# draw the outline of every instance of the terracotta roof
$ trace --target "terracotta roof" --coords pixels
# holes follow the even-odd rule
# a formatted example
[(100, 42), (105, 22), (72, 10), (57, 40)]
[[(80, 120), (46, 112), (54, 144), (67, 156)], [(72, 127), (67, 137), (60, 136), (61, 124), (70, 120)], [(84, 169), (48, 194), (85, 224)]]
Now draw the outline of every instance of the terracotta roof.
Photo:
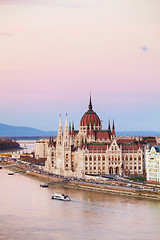
[(118, 139), (117, 142), (119, 144), (126, 144), (130, 143), (131, 144), (132, 143), (133, 145), (134, 141), (133, 139)]
[(90, 150), (106, 150), (107, 148), (107, 144), (103, 144), (91, 143), (92, 144), (87, 144), (87, 149)]
[(101, 123), (100, 119), (96, 113), (92, 110), (88, 110), (83, 116), (80, 122), (80, 126), (101, 126)]
[(104, 139), (105, 140), (110, 139), (110, 133), (106, 130), (100, 131), (102, 130), (98, 131), (94, 131), (95, 133), (96, 141), (98, 139), (103, 140)]
[(122, 150), (138, 150), (140, 146), (139, 144), (122, 144)]

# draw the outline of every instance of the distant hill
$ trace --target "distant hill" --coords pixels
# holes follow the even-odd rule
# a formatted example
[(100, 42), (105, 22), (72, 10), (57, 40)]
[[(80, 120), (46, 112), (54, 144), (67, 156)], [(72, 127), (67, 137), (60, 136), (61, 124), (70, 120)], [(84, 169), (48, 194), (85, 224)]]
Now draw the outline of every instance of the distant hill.
[[(57, 131), (44, 131), (33, 128), (27, 127), (20, 127), (8, 125), (0, 123), (0, 138), (1, 136), (6, 137), (39, 137), (57, 136)], [(160, 132), (156, 131), (116, 131), (116, 135), (119, 136), (160, 136)]]
[(55, 136), (57, 135), (57, 131), (44, 131), (33, 128), (27, 127), (20, 127), (8, 125), (0, 123), (0, 136), (7, 137), (15, 137), (22, 136), (26, 137), (27, 135), (27, 137), (34, 136), (52, 136), (50, 135)]
[(145, 136), (160, 136), (160, 132), (154, 131), (117, 131), (116, 134), (118, 136), (138, 136), (136, 137)]

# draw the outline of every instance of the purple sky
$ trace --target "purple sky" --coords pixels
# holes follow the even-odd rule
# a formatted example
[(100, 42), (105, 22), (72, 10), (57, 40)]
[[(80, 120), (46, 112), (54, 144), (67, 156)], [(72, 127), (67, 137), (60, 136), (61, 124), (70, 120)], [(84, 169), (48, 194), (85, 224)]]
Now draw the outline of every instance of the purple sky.
[(75, 126), (78, 130), (80, 119), (88, 108), (89, 96), (91, 90), (94, 110), (103, 121), (103, 128), (108, 127), (108, 120), (115, 118), (116, 130), (153, 130), (160, 131), (160, 5), (160, 1), (156, 0), (100, 0), (5, 0), (0, 0), (0, 122), (11, 125), (35, 127), (44, 130), (57, 130), (60, 112), (64, 124), (66, 111), (69, 121), (75, 121)]

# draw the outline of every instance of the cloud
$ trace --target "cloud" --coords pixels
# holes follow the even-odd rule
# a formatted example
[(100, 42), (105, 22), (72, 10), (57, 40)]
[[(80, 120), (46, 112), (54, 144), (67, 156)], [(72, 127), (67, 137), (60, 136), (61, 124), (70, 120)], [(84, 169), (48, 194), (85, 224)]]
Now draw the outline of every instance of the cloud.
[(140, 49), (144, 52), (150, 51), (149, 50), (149, 48), (145, 46), (141, 46)]
[(12, 33), (6, 32), (0, 32), (0, 36), (4, 37), (2, 36), (7, 37), (12, 37), (14, 35)]
[(37, 4), (37, 0), (0, 0), (0, 4), (13, 4), (11, 5), (15, 4), (17, 5), (21, 4), (20, 5), (24, 4), (35, 5), (43, 5), (56, 7), (61, 8), (83, 8), (85, 6), (86, 8), (86, 2), (83, 0), (83, 5), (80, 1), (80, 3), (75, 3), (75, 0), (53, 0), (55, 1), (51, 0), (39, 0)]

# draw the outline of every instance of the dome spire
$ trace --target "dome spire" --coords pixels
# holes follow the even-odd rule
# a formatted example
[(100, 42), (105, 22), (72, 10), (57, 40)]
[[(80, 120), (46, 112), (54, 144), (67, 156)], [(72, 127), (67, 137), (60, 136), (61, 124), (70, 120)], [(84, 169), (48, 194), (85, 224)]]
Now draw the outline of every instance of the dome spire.
[(90, 93), (90, 99), (89, 106), (89, 110), (92, 110), (92, 106), (91, 95), (91, 91)]
[(110, 119), (109, 118), (108, 130), (109, 131), (111, 131), (110, 123)]

